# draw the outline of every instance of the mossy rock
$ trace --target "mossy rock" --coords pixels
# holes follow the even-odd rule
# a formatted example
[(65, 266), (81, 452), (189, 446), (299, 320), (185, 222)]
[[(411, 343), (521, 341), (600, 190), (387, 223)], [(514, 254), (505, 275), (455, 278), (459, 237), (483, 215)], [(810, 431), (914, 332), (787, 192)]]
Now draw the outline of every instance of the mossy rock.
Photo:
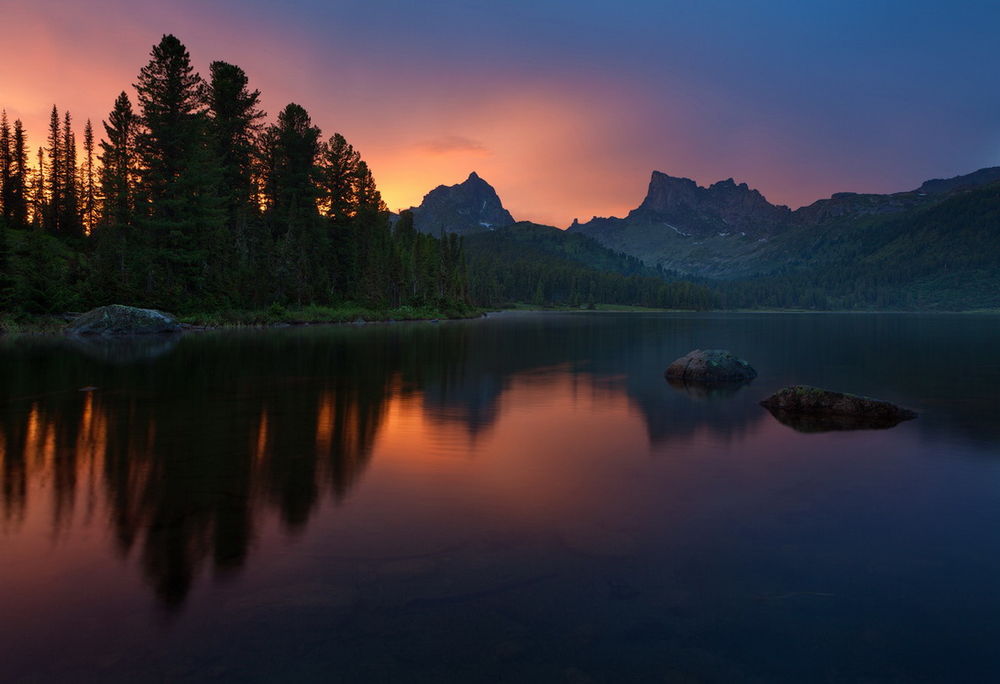
[(873, 429), (892, 427), (900, 422), (918, 417), (915, 412), (878, 399), (802, 385), (795, 385), (784, 388), (759, 403), (766, 408), (781, 422), (803, 432), (812, 432), (832, 430)]
[(76, 318), (66, 331), (71, 335), (82, 335), (122, 336), (171, 333), (180, 331), (181, 327), (174, 317), (161, 311), (118, 305), (110, 305), (94, 309)]
[(726, 350), (694, 350), (676, 360), (667, 368), (665, 375), (670, 380), (688, 383), (696, 382), (705, 383), (719, 383), (748, 382), (757, 376), (757, 372), (751, 367), (749, 363)]

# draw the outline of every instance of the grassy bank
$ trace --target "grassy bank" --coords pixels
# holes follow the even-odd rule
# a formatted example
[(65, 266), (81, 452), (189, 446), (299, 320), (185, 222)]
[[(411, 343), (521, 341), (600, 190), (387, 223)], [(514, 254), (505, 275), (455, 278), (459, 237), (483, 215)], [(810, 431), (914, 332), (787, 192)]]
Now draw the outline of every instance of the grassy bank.
[(405, 306), (388, 309), (380, 309), (351, 305), (332, 307), (317, 306), (287, 307), (277, 305), (261, 310), (229, 310), (181, 315), (177, 318), (181, 323), (192, 326), (215, 328), (238, 327), (261, 327), (279, 325), (329, 324), (336, 323), (405, 321), (473, 318), (482, 316), (483, 310), (473, 307), (458, 307), (446, 308)]
[(634, 305), (608, 304), (580, 305), (576, 306), (568, 305), (541, 305), (522, 303), (517, 303), (502, 306), (498, 310), (511, 311), (550, 311), (567, 312), (590, 311), (615, 312), (689, 312), (694, 310), (684, 309), (666, 309)]

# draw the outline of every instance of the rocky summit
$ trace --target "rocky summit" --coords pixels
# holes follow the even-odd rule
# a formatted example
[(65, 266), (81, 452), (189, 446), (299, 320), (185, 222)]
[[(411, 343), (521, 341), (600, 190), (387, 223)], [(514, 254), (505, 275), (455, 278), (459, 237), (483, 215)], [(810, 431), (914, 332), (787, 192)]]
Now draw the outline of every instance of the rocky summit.
[(671, 230), (693, 236), (706, 236), (721, 233), (750, 235), (754, 237), (767, 236), (785, 227), (791, 213), (788, 207), (772, 205), (759, 191), (749, 188), (746, 183), (736, 184), (732, 178), (702, 188), (690, 179), (673, 177), (658, 171), (653, 171), (646, 196), (638, 208), (629, 213), (627, 220), (660, 222)]
[(516, 222), (503, 206), (494, 188), (473, 171), (463, 183), (450, 186), (441, 185), (427, 193), (419, 207), (413, 208), (414, 224), (417, 230), (437, 236), (453, 233), (461, 235), (488, 231), (506, 227)]
[[(700, 277), (732, 279), (809, 265), (844, 250), (844, 246), (853, 242), (863, 247), (869, 239), (865, 230), (873, 221), (905, 218), (976, 189), (986, 189), (1000, 182), (1000, 167), (992, 167), (954, 178), (929, 180), (915, 190), (886, 194), (841, 192), (793, 211), (786, 206), (771, 204), (760, 192), (730, 178), (703, 188), (693, 180), (653, 171), (644, 201), (624, 218), (594, 218), (586, 222), (574, 221), (568, 230), (593, 238), (610, 249), (641, 259), (646, 265)], [(822, 249), (829, 236), (834, 249)], [(851, 230), (861, 231), (855, 236), (847, 236)]]

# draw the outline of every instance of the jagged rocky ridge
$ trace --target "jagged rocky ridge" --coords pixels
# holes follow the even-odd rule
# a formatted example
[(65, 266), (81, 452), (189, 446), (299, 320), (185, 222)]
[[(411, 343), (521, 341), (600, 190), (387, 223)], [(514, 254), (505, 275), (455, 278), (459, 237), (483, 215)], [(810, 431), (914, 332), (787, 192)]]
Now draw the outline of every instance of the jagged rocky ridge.
[(766, 272), (821, 255), (806, 253), (810, 239), (822, 229), (859, 223), (866, 220), (897, 215), (935, 205), (958, 194), (1000, 181), (1000, 167), (993, 167), (955, 178), (930, 180), (916, 190), (890, 194), (839, 193), (794, 211), (785, 206), (772, 204), (758, 191), (729, 179), (703, 188), (690, 179), (673, 177), (657, 171), (653, 171), (645, 200), (624, 218), (595, 218), (585, 223), (574, 222), (568, 230), (593, 238), (610, 249), (640, 258), (649, 265), (697, 276), (713, 278), (738, 278)]
[(412, 208), (416, 230), (438, 236), (448, 233), (456, 233), (462, 235), (493, 230), (511, 225), (515, 222), (512, 216), (503, 206), (494, 188), (473, 171), (463, 183), (450, 186), (441, 185), (427, 193), (419, 207)]

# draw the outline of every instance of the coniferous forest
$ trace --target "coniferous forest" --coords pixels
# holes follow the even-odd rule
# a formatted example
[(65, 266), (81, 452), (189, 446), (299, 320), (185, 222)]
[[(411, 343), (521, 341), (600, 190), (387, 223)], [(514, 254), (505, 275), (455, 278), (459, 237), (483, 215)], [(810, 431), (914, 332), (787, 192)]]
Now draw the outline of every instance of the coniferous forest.
[(187, 49), (174, 35), (164, 35), (137, 76), (134, 100), (123, 90), (99, 128), (85, 121), (80, 159), (72, 114), (53, 106), (47, 137), (31, 139), (20, 120), (0, 122), (0, 299), (4, 311), (27, 315), (66, 312), (116, 302), (183, 312), (274, 309), (289, 306), (356, 306), (383, 311), (404, 306), (459, 313), (470, 310), (465, 261), (460, 240), (454, 235), (441, 239), (414, 231), (412, 220), (391, 221), (370, 169), (357, 150), (339, 133), (325, 137), (304, 107), (291, 102), (270, 123), (259, 105), (260, 95), (240, 66), (214, 61), (206, 78), (195, 72)]

